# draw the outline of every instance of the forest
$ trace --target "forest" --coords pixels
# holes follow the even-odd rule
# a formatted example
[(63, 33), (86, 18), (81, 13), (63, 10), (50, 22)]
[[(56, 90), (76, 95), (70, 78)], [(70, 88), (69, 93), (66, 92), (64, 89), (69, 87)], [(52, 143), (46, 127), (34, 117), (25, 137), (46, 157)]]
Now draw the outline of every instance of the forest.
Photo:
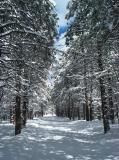
[(60, 68), (59, 77), (56, 81), (52, 94), (53, 101), (56, 109), (56, 114), (59, 116), (65, 116), (71, 119), (76, 119), (74, 118), (82, 119), (86, 119), (87, 121), (91, 121), (96, 118), (103, 119), (104, 130), (105, 134), (110, 128), (109, 122), (114, 123), (116, 119), (119, 123), (119, 104), (118, 93), (119, 85), (118, 62), (119, 58), (118, 56), (119, 42), (118, 37), (119, 39), (119, 2), (110, 0), (106, 1), (102, 0), (97, 1), (93, 0), (79, 1), (74, 0), (69, 3), (67, 7), (69, 11), (66, 16), (67, 19), (71, 19), (73, 16), (73, 22), (69, 26), (66, 35), (66, 43), (69, 47), (66, 53), (64, 53), (63, 62)]
[[(119, 0), (63, 0), (41, 0), (0, 0), (0, 160), (8, 160), (10, 155), (10, 160), (68, 160), (66, 159), (79, 160), (119, 160), (119, 139), (118, 135), (119, 131)], [(60, 2), (61, 8), (65, 7), (64, 16), (65, 22), (65, 31), (61, 31), (61, 27), (58, 21), (63, 21), (57, 8)], [(93, 147), (91, 151), (82, 150), (79, 157), (76, 145), (80, 148)], [(19, 156), (12, 154), (9, 148), (14, 148), (14, 153), (20, 150)], [(23, 148), (22, 143), (29, 146), (25, 147), (22, 157), (21, 155)], [(37, 151), (34, 159), (35, 147), (39, 149), (39, 155)], [(60, 141), (64, 144), (64, 150), (61, 150)], [(30, 141), (33, 141), (33, 145), (29, 150)], [(105, 142), (103, 151), (102, 147), (103, 139)], [(46, 141), (48, 137), (51, 147)], [(98, 147), (101, 149), (96, 151), (94, 147)], [(94, 145), (91, 144), (90, 138), (92, 138)], [(45, 147), (41, 145), (44, 139)], [(109, 142), (111, 148), (106, 148)], [(69, 137), (73, 141), (66, 141)], [(59, 148), (55, 150), (54, 144)], [(62, 45), (56, 45), (63, 41)], [(70, 135), (67, 134), (74, 134), (74, 138)], [(99, 154), (103, 153), (101, 158)], [(29, 143), (26, 142), (28, 137)], [(35, 137), (33, 140), (33, 132)], [(115, 152), (112, 148), (116, 148)], [(70, 148), (72, 152), (70, 156)], [(8, 151), (8, 156), (7, 154), (6, 147)], [(18, 145), (21, 149), (17, 148)], [(28, 150), (28, 154), (25, 152)], [(69, 145), (73, 148), (68, 147)]]
[(41, 106), (42, 109), (47, 103), (47, 86), (46, 84), (48, 69), (53, 59), (53, 48), (54, 38), (56, 34), (56, 14), (52, 12), (53, 6), (50, 1), (38, 0), (40, 1), (28, 0), (24, 1), (20, 0), (16, 0), (10, 1), (2, 0), (0, 3), (0, 64), (0, 91), (1, 115), (0, 113), (2, 119), (9, 119), (15, 123), (15, 135), (19, 134), (21, 131), (22, 125), (25, 126), (27, 117), (33, 118), (33, 109)]

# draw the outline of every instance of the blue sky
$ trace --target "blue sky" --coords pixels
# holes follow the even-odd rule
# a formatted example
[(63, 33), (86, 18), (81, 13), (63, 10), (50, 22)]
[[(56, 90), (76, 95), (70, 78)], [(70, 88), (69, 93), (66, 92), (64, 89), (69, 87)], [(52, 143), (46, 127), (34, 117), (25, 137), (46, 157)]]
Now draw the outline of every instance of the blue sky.
[(60, 51), (61, 50), (66, 51), (67, 49), (66, 45), (65, 44), (65, 37), (64, 37), (66, 30), (67, 32), (67, 26), (68, 28), (67, 24), (67, 20), (65, 18), (67, 11), (66, 6), (67, 8), (68, 2), (71, 0), (53, 0), (51, 1), (55, 1), (55, 9), (58, 15), (59, 19), (58, 23), (59, 27), (58, 29), (59, 31), (59, 38), (56, 43), (56, 45)]
[(62, 26), (66, 24), (65, 16), (67, 12), (66, 7), (69, 1), (70, 0), (54, 0), (56, 3), (56, 7), (55, 5), (56, 9), (56, 11), (58, 14), (59, 19), (60, 17), (59, 21), (59, 25)]
[(56, 7), (56, 11), (58, 15), (59, 19), (59, 23), (58, 21), (59, 26), (59, 30), (60, 34), (65, 32), (67, 28), (67, 24), (66, 26), (67, 22), (65, 19), (65, 16), (67, 12), (66, 7), (69, 1), (70, 0), (53, 0), (56, 2), (56, 6), (54, 7)]
[[(67, 29), (67, 20), (65, 20), (65, 16), (67, 12), (66, 7), (69, 1), (70, 0), (50, 0), (55, 6), (55, 10), (58, 15), (59, 19), (58, 23), (59, 27), (58, 29), (59, 31), (59, 39), (56, 40), (55, 45), (56, 48), (61, 51), (66, 51), (67, 49), (67, 48), (65, 44), (65, 36), (64, 36)], [(54, 82), (55, 81), (51, 78), (53, 74), (52, 68), (51, 71), (49, 73), (48, 82), (49, 86), (53, 86), (52, 85)], [(56, 58), (59, 62), (60, 64), (60, 60), (62, 57), (61, 53), (58, 52), (56, 55)]]

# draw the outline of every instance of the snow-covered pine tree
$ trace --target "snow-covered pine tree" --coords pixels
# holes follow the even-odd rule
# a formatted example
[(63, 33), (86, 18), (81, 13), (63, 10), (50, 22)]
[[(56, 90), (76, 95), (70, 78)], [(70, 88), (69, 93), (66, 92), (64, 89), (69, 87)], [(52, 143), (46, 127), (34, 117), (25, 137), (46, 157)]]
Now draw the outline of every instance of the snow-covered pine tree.
[[(28, 113), (30, 109), (29, 105), (32, 106), (32, 102), (30, 100), (36, 90), (38, 98), (39, 99), (35, 102), (39, 108), (39, 101), (45, 101), (42, 91), (46, 89), (46, 84), (48, 69), (52, 61), (53, 51), (54, 38), (56, 34), (56, 28), (55, 30), (56, 20), (56, 15), (53, 11), (54, 7), (50, 1), (40, 0), (32, 1), (12, 0), (10, 1), (6, 1), (2, 2), (1, 13), (3, 16), (7, 14), (7, 18), (5, 18), (4, 23), (1, 24), (1, 26), (4, 26), (4, 32), (0, 34), (0, 40), (5, 44), (9, 46), (8, 50), (10, 54), (5, 57), (4, 55), (4, 60), (11, 69), (11, 75), (12, 83), (8, 80), (10, 87), (7, 85), (5, 86), (7, 91), (12, 90), (12, 94), (8, 96), (5, 93), (4, 98), (9, 99), (10, 96), (10, 103), (12, 104), (11, 109), (14, 112), (10, 115), (14, 114), (15, 128), (15, 133), (16, 135), (21, 132), (22, 124), (25, 126)], [(6, 72), (9, 72), (8, 68), (6, 68)], [(40, 88), (41, 93), (37, 92)], [(4, 64), (2, 64), (3, 68), (4, 70)], [(31, 104), (28, 103), (31, 102)]]

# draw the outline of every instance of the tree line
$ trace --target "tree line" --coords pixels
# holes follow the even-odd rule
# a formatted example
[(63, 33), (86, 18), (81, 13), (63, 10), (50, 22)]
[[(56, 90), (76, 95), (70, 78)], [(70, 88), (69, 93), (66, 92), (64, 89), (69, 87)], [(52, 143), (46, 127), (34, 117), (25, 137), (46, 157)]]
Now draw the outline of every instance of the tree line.
[(57, 116), (67, 117), (71, 119), (84, 119), (90, 121), (97, 118), (103, 121), (104, 133), (107, 133), (110, 129), (110, 123), (114, 123), (119, 122), (119, 58), (119, 1), (117, 0), (70, 0), (67, 7), (68, 11), (66, 18), (68, 21), (68, 27), (66, 35), (66, 44), (68, 48), (66, 52), (63, 55), (62, 63), (59, 70), (59, 74), (56, 78), (54, 87), (52, 90), (52, 100), (54, 104)]

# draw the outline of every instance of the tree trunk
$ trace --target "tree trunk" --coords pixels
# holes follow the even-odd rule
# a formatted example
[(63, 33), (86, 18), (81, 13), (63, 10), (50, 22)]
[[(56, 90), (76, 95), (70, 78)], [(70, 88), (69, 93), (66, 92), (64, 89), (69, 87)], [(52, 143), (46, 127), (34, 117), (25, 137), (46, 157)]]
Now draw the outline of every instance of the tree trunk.
[(14, 122), (13, 115), (13, 109), (10, 105), (10, 123), (14, 123), (13, 120)]
[(86, 115), (86, 121), (89, 121), (89, 111), (88, 98), (87, 91), (88, 93), (87, 89), (87, 85), (86, 74), (86, 61), (84, 57), (84, 80), (85, 94), (85, 105), (86, 113), (85, 111)]
[(92, 97), (93, 93), (93, 76), (92, 78), (94, 67), (93, 66), (93, 62), (91, 62), (91, 73), (90, 86), (90, 93), (89, 104), (90, 116), (90, 120), (91, 122), (94, 118), (94, 114), (93, 101), (93, 95)]
[(27, 114), (27, 102), (24, 101), (23, 104), (23, 109), (22, 107), (23, 112), (22, 110), (23, 120), (23, 126), (25, 127), (26, 126)]
[(74, 104), (72, 99), (71, 105), (72, 103), (72, 119), (75, 120), (75, 109)]
[(77, 108), (77, 112), (78, 120), (82, 119), (81, 118), (80, 112), (80, 108), (78, 106)]
[(118, 104), (116, 104), (116, 115), (118, 122), (119, 125), (119, 111)]
[(69, 105), (68, 110), (68, 117), (71, 121), (71, 110)]
[(69, 100), (68, 113), (68, 117), (71, 121), (71, 96), (69, 92)]
[(21, 133), (21, 107), (20, 109), (21, 102), (21, 98), (18, 94), (16, 97), (16, 101), (15, 112), (15, 135), (17, 135)]
[[(101, 96), (101, 100), (102, 106), (101, 104), (102, 113), (103, 123), (104, 129), (104, 133), (107, 133), (110, 129), (109, 121), (108, 112), (107, 102), (106, 98), (106, 94), (104, 82), (104, 76), (100, 76), (99, 79), (100, 88)], [(98, 63), (99, 71), (102, 72), (104, 70), (103, 67), (102, 57), (101, 44), (99, 41), (97, 46), (98, 52)]]
[(83, 119), (86, 120), (86, 107), (84, 103), (83, 106)]
[(113, 97), (113, 92), (112, 88), (111, 79), (109, 75), (108, 76), (108, 82), (109, 86), (108, 91), (109, 99), (109, 103), (110, 115), (110, 119), (113, 125), (115, 122), (114, 118), (115, 120), (114, 114), (114, 110)]
[(21, 88), (21, 77), (20, 79), (21, 73), (21, 66), (22, 66), (20, 61), (18, 60), (16, 60), (16, 91), (17, 91), (16, 95), (16, 99), (15, 112), (15, 135), (17, 135), (21, 133), (21, 127), (22, 129), (21, 124), (21, 92), (20, 94)]
[(87, 66), (86, 61), (85, 54), (83, 44), (82, 47), (82, 52), (84, 60), (83, 62), (84, 64), (83, 63), (84, 69), (84, 74), (83, 72), (84, 76), (84, 83), (85, 91), (84, 89), (85, 94), (84, 92), (85, 98), (85, 108), (86, 110), (85, 112), (86, 116), (85, 114), (86, 118), (86, 121), (89, 121), (89, 110), (88, 99), (88, 95), (87, 82), (87, 76), (86, 78), (87, 74), (87, 69), (86, 64)]
[(90, 100), (90, 105), (89, 103), (90, 108), (89, 106), (90, 112), (90, 120), (91, 122), (94, 118), (93, 108), (92, 104), (92, 100)]
[(43, 118), (44, 114), (44, 108), (42, 104), (41, 105), (41, 115)]

